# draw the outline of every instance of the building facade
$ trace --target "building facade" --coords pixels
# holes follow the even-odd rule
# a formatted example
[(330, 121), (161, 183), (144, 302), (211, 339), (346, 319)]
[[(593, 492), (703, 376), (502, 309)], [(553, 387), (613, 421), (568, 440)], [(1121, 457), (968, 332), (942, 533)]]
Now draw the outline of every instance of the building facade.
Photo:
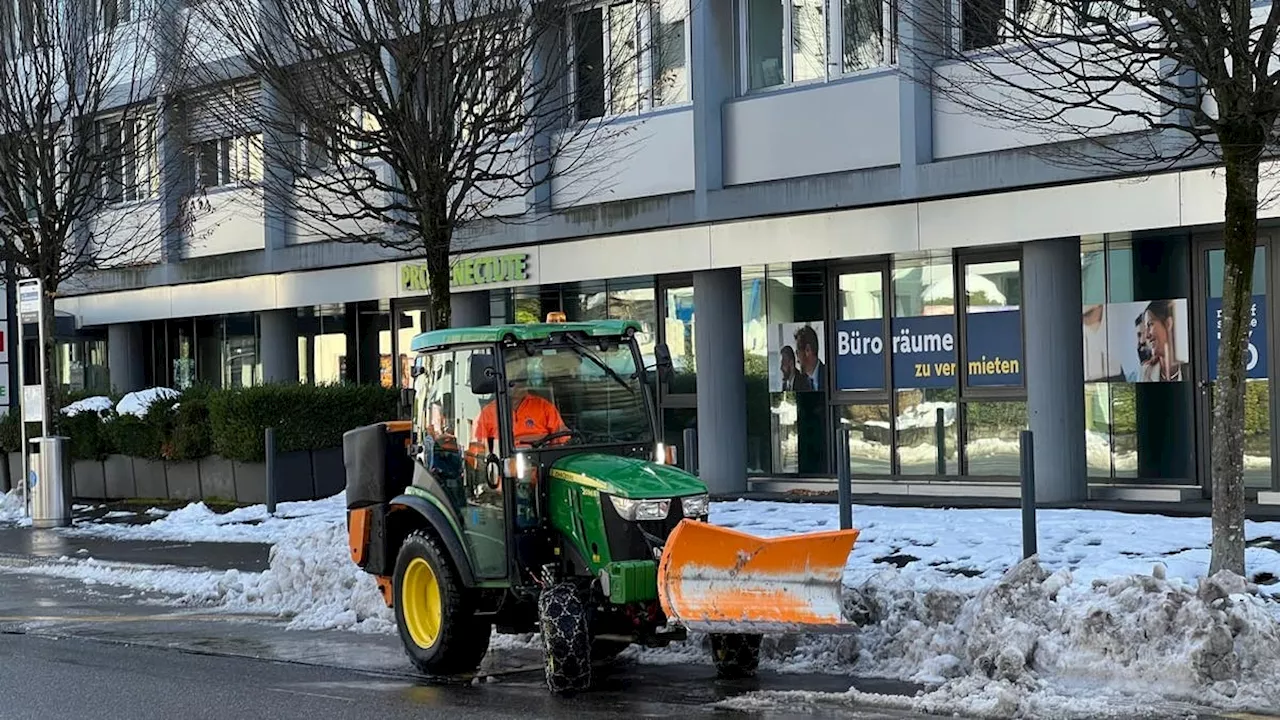
[[(536, 222), (476, 228), (459, 239), (453, 270), (453, 324), (536, 321), (557, 310), (569, 319), (632, 318), (643, 322), (645, 349), (666, 342), (676, 362), (675, 378), (659, 392), (664, 437), (677, 445), (687, 427), (698, 430), (700, 471), (716, 491), (741, 491), (749, 487), (830, 489), (835, 473), (837, 427), (846, 426), (856, 491), (899, 494), (1017, 496), (1020, 430), (1032, 429), (1041, 500), (1074, 502), (1089, 497), (1178, 501), (1208, 496), (1210, 456), (1209, 427), (1221, 277), (1222, 182), (1210, 168), (1193, 167), (1138, 179), (1055, 164), (1033, 149), (1043, 138), (958, 110), (910, 77), (926, 49), (875, 0), (839, 3), (751, 0), (683, 4), (662, 0), (665, 51), (636, 71), (676, 78), (676, 91), (641, 102), (612, 98), (582, 111), (582, 121), (634, 125), (625, 155), (581, 172), (594, 191), (565, 190), (574, 177), (559, 177), (548, 189), (551, 212)], [(60, 344), (61, 379), (70, 389), (127, 391), (153, 385), (368, 382), (393, 387), (408, 383), (409, 339), (426, 328), (430, 300), (420, 261), (271, 222), (272, 198), (235, 185), (237, 174), (269, 173), (253, 133), (224, 131), (193, 121), (209, 206), (180, 247), (124, 268), (97, 273), (57, 302), (76, 327)], [(1268, 295), (1280, 268), (1273, 221), (1267, 218), (1258, 251), (1246, 416), (1246, 475), (1250, 491), (1267, 502), (1280, 487), (1271, 459), (1276, 445)], [(839, 21), (839, 14), (867, 10), (885, 19), (879, 28)], [(163, 176), (158, 187), (127, 203), (166, 203)], [(577, 34), (607, 54), (610, 37)], [(616, 12), (617, 4), (582, 8), (587, 15)], [(262, 101), (250, 81), (243, 96)]]

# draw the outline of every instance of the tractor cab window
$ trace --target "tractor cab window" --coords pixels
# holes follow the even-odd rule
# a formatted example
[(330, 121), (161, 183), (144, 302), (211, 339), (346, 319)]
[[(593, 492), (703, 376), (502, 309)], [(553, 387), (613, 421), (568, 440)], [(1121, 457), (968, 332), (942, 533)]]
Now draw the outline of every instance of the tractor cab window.
[(584, 342), (536, 348), (532, 353), (523, 347), (508, 349), (504, 357), (505, 372), (513, 408), (512, 428), (517, 447), (627, 443), (647, 443), (653, 440), (644, 393), (632, 350), (627, 343)]

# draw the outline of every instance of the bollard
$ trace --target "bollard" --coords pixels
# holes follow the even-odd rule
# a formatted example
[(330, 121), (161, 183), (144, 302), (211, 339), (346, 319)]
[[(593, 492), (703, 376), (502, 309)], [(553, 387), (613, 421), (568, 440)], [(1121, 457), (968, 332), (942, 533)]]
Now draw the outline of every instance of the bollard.
[(850, 429), (843, 425), (836, 430), (837, 484), (840, 526), (842, 530), (852, 529), (852, 504), (850, 454), (849, 446), (850, 436)]
[(942, 476), (947, 474), (945, 412), (944, 408), (938, 408), (936, 412), (936, 446), (937, 450), (936, 471), (937, 475)]
[(698, 470), (697, 455), (697, 432), (695, 428), (686, 428), (683, 432), (684, 456), (685, 469), (689, 474), (696, 475)]
[(268, 426), (265, 430), (265, 465), (266, 487), (266, 498), (267, 510), (270, 515), (274, 515), (276, 511), (276, 503), (277, 499), (275, 469), (275, 451), (274, 428)]
[(1020, 431), (1021, 497), (1023, 543), (1023, 555), (1024, 559), (1037, 554), (1035, 483), (1033, 435), (1030, 430)]

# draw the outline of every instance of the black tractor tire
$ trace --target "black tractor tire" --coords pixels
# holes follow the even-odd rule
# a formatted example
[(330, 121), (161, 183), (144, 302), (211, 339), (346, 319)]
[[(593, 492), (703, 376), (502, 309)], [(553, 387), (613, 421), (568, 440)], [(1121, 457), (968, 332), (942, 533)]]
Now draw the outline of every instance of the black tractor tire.
[(762, 636), (757, 634), (713, 634), (710, 636), (713, 659), (719, 677), (725, 679), (739, 679), (753, 677), (758, 669)]
[[(461, 582), (459, 576), (438, 539), (427, 531), (415, 531), (406, 538), (398, 553), (393, 579), (394, 604), (397, 627), (407, 655), (417, 670), (425, 675), (440, 677), (462, 675), (475, 672), (488, 650), (491, 632), (491, 624), (474, 616), (475, 600)], [(440, 594), (441, 621), (437, 638), (428, 646), (424, 646), (414, 639), (405, 618), (405, 572), (415, 560), (425, 561), (434, 575)]]
[(630, 643), (612, 640), (598, 640), (593, 640), (591, 653), (593, 662), (602, 663), (611, 661), (630, 646)]
[(571, 583), (561, 583), (544, 589), (539, 596), (538, 607), (545, 654), (545, 677), (549, 689), (555, 694), (571, 694), (589, 689), (592, 678), (592, 643), (587, 608), (579, 589)]

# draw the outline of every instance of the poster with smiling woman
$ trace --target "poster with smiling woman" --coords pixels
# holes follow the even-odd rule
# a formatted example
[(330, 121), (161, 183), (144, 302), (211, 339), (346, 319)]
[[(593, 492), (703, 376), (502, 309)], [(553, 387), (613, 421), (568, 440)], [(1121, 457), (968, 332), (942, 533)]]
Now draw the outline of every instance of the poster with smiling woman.
[(1126, 382), (1142, 383), (1165, 382), (1179, 382), (1190, 379), (1189, 357), (1190, 353), (1186, 299), (1173, 299), (1108, 304), (1107, 309), (1108, 353), (1110, 366), (1118, 369)]

